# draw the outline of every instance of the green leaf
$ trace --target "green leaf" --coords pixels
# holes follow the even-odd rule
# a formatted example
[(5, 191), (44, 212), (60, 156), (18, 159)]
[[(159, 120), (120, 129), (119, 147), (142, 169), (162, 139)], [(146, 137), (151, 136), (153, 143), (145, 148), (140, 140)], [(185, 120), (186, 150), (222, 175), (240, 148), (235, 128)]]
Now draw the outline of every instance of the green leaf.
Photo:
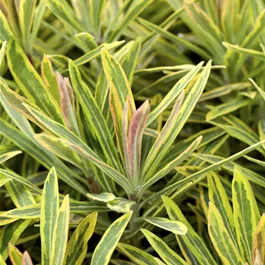
[(254, 80), (250, 78), (249, 81), (250, 79), (250, 81), (258, 91), (259, 92), (261, 96), (264, 100), (265, 102), (265, 91), (264, 91), (256, 84)]
[(70, 217), (69, 196), (70, 195), (66, 195), (57, 214), (57, 216), (53, 232), (53, 237), (51, 243), (51, 254), (50, 264), (53, 265), (62, 265), (67, 245), (68, 237), (69, 221)]
[(104, 193), (97, 194), (87, 193), (87, 197), (92, 200), (103, 202), (108, 202), (115, 199), (117, 197), (114, 194), (106, 192), (102, 192)]
[(134, 102), (132, 93), (129, 82), (124, 71), (121, 66), (118, 62), (107, 50), (103, 49), (101, 52), (102, 56), (102, 60), (104, 71), (110, 87), (111, 89), (111, 93), (113, 93), (114, 94), (117, 101), (121, 106), (122, 110), (124, 109), (125, 103), (128, 95), (133, 105), (133, 110), (135, 110)]
[(124, 41), (117, 41), (109, 44), (105, 43), (90, 51), (86, 53), (74, 61), (74, 64), (75, 62), (76, 66), (80, 66), (91, 61), (93, 59), (100, 55), (103, 49), (110, 50), (119, 47), (122, 43), (123, 45)]
[(52, 64), (50, 60), (47, 56), (48, 55), (44, 55), (43, 58), (41, 65), (41, 72), (42, 78), (46, 86), (49, 90), (55, 100), (59, 105), (60, 102), (60, 98), (58, 86), (54, 72), (52, 66)]
[(231, 50), (239, 53), (246, 56), (251, 56), (257, 58), (261, 60), (265, 60), (265, 54), (263, 52), (259, 52), (251, 49), (242, 48), (241, 46), (237, 45), (233, 45), (229, 43), (225, 42), (223, 42), (223, 44), (227, 49), (231, 49)]
[(29, 61), (26, 56), (22, 49), (16, 41), (10, 41), (7, 46), (7, 58), (9, 68), (15, 80), (23, 92), (32, 103), (39, 107), (48, 115), (49, 115), (58, 121), (61, 121), (59, 106), (57, 106), (55, 101), (45, 86), (41, 78), (38, 74), (35, 69)]
[(187, 263), (175, 252), (162, 240), (157, 236), (149, 231), (145, 229), (141, 229), (142, 233), (144, 234), (148, 241), (163, 260), (167, 265), (173, 265), (171, 264), (178, 265), (185, 265), (189, 264)]
[(59, 157), (77, 166), (78, 167), (83, 170), (84, 166), (79, 155), (74, 152), (58, 138), (53, 136), (54, 135), (43, 133), (39, 134), (34, 135), (34, 139), (44, 148)]
[[(221, 159), (223, 160), (218, 160), (218, 162), (212, 162), (213, 164), (191, 175), (184, 179), (172, 184), (157, 192), (153, 198), (166, 193), (167, 192), (174, 189), (179, 188), (183, 185), (191, 181), (192, 181), (192, 185), (189, 186), (189, 188), (201, 181), (205, 176), (208, 173), (235, 160), (254, 150), (259, 146), (264, 143), (265, 143), (265, 139), (264, 141), (252, 145), (233, 155), (227, 158)], [(259, 178), (255, 178), (255, 181), (259, 183), (260, 185), (264, 186), (264, 181), (260, 180)]]
[(0, 164), (1, 164), (13, 157), (22, 153), (21, 151), (11, 151), (7, 152), (1, 152), (0, 155)]
[(6, 169), (0, 169), (0, 175), (19, 182), (24, 185), (28, 187), (36, 192), (38, 193), (36, 194), (41, 194), (41, 190), (25, 178), (24, 178), (20, 176), (14, 172), (10, 170)]
[(29, 225), (31, 221), (32, 220), (19, 220), (11, 224), (7, 225), (1, 230), (0, 237), (0, 243), (1, 241), (0, 248), (0, 256), (1, 254), (4, 260), (7, 258), (8, 254), (8, 247), (9, 243), (12, 243), (14, 246), (18, 240), (23, 232)]
[(21, 265), (22, 263), (22, 254), (14, 245), (10, 243), (9, 246), (9, 256), (11, 261), (13, 265)]
[(1, 27), (0, 36), (0, 42), (3, 43), (4, 41), (8, 41), (14, 39), (14, 36), (10, 28), (7, 20), (5, 16), (2, 11), (1, 9), (0, 12), (0, 29)]
[(1, 254), (0, 255), (0, 265), (6, 265), (6, 264)]
[(213, 174), (208, 176), (208, 180), (209, 198), (211, 203), (213, 203), (219, 212), (221, 216), (224, 223), (225, 228), (229, 234), (230, 237), (233, 242), (234, 245), (237, 246), (237, 242), (236, 238), (234, 221), (233, 216), (232, 210), (228, 197), (224, 188), (221, 182), (217, 176), (216, 174)]
[(182, 250), (184, 256), (188, 260), (193, 264), (207, 265), (211, 265), (216, 264), (208, 248), (198, 234), (194, 230), (185, 217), (177, 205), (173, 201), (173, 200), (165, 196), (162, 196), (163, 203), (171, 220), (181, 221), (187, 227), (188, 231), (184, 236), (177, 235), (177, 238)]
[(237, 238), (238, 244), (240, 251), (241, 257), (243, 257), (245, 261), (251, 263), (252, 257), (252, 251), (254, 234), (260, 217), (259, 211), (255, 197), (251, 187), (247, 179), (239, 168), (235, 168), (234, 173), (234, 177), (232, 185), (233, 204), (234, 214), (234, 220)]
[(111, 225), (104, 234), (93, 253), (91, 263), (91, 265), (106, 265), (109, 263), (112, 254), (124, 231), (131, 217), (132, 213), (132, 212), (125, 214), (119, 218), (114, 222)]
[(166, 109), (180, 94), (184, 89), (192, 80), (194, 78), (201, 68), (203, 64), (203, 62), (192, 68), (188, 74), (187, 74), (176, 83), (173, 87), (163, 99), (159, 105), (151, 112), (148, 121), (148, 125), (149, 125)]
[(123, 68), (128, 80), (131, 86), (132, 84), (133, 78), (137, 64), (140, 51), (141, 47), (141, 40), (139, 36), (133, 43), (133, 44), (125, 56), (122, 61), (122, 68)]
[(135, 264), (142, 265), (157, 265), (157, 262), (155, 261), (153, 256), (146, 252), (140, 249), (130, 245), (122, 243), (118, 243), (117, 248), (125, 255), (132, 260)]
[(219, 98), (226, 95), (230, 94), (233, 91), (239, 91), (250, 86), (249, 83), (245, 83), (241, 82), (242, 83), (237, 83), (225, 85), (214, 89), (212, 89), (209, 91), (204, 92), (200, 98), (199, 101), (200, 102), (208, 100), (215, 98)]
[(208, 59), (210, 58), (209, 54), (202, 49), (195, 45), (189, 41), (177, 36), (158, 26), (146, 20), (139, 18), (138, 17), (139, 22), (149, 29), (162, 36), (170, 40), (176, 44), (179, 45), (183, 45), (195, 53), (201, 55), (203, 59), (204, 58)]
[(6, 177), (7, 176), (0, 175), (0, 188), (4, 185), (11, 180), (10, 178)]
[(82, 32), (83, 30), (83, 28), (79, 22), (76, 18), (76, 17), (73, 10), (69, 4), (66, 0), (44, 0), (49, 9), (61, 20), (74, 31), (77, 32)]
[(259, 221), (259, 222), (255, 231), (253, 243), (252, 255), (252, 259), (253, 259), (255, 250), (257, 249), (259, 250), (262, 261), (265, 262), (265, 214), (264, 212), (262, 216)]
[(52, 120), (44, 114), (27, 105), (26, 106), (27, 108), (32, 115), (44, 126), (55, 134), (62, 137), (61, 141), (65, 143), (69, 147), (95, 164), (102, 170), (111, 178), (125, 189), (129, 194), (131, 185), (129, 181), (120, 173), (103, 162), (99, 158), (82, 140), (75, 135), (60, 124)]
[(151, 4), (153, 0), (138, 0), (136, 1), (134, 0), (131, 4), (128, 10), (122, 19), (119, 20), (117, 25), (110, 24), (108, 30), (112, 30), (112, 33), (109, 38), (112, 41), (118, 38), (122, 32), (127, 26), (130, 22), (134, 20), (145, 8)]
[(41, 207), (40, 222), (40, 231), (42, 251), (42, 264), (48, 264), (53, 265), (52, 260), (53, 244), (54, 244), (53, 240), (55, 232), (59, 232), (55, 228), (59, 210), (59, 195), (57, 175), (55, 170), (56, 169), (52, 168), (44, 184)]
[(147, 179), (151, 177), (155, 171), (157, 167), (163, 158), (177, 136), (183, 127), (195, 106), (199, 98), (202, 93), (208, 79), (210, 72), (211, 62), (210, 60), (206, 67), (201, 74), (194, 85), (190, 90), (188, 96), (187, 96), (179, 110), (177, 106), (172, 110), (170, 117), (157, 138), (150, 151), (145, 161), (143, 169), (142, 174)]
[(249, 105), (252, 101), (252, 100), (241, 98), (243, 99), (238, 98), (234, 98), (236, 99), (230, 101), (226, 103), (221, 104), (215, 107), (211, 108), (211, 110), (207, 113), (206, 118), (207, 120), (211, 120), (221, 116), (223, 116), (227, 114), (237, 110), (245, 106)]
[(115, 199), (107, 202), (107, 207), (114, 211), (121, 213), (127, 213), (131, 211), (132, 211), (135, 206), (136, 202), (131, 200), (128, 200), (124, 198), (118, 198), (116, 197)]
[[(36, 159), (39, 163), (43, 165), (49, 170), (52, 166), (56, 166), (58, 172), (60, 177), (72, 187), (77, 190), (82, 194), (85, 195), (87, 191), (81, 184), (77, 182), (78, 181), (72, 177), (79, 177), (78, 175), (63, 164), (57, 157), (50, 153), (46, 152), (42, 149), (33, 141), (34, 137), (33, 136), (32, 129), (30, 126), (29, 136), (24, 135), (21, 131), (17, 130), (14, 126), (0, 119), (0, 126), (1, 128), (0, 133), (9, 139), (17, 145), (22, 150), (26, 152)], [(17, 119), (24, 118), (20, 114)]]
[(17, 220), (18, 219), (36, 219), (40, 217), (40, 204), (30, 204), (32, 205), (21, 206), (12, 210), (5, 212), (1, 213), (0, 216), (0, 226), (4, 226), (5, 225), (13, 222)]
[(19, 17), (20, 26), (22, 37), (23, 46), (28, 50), (30, 38), (30, 33), (33, 21), (34, 13), (36, 4), (36, 0), (21, 0), (19, 3), (19, 13), (18, 17)]
[(81, 221), (68, 242), (63, 265), (80, 265), (82, 264), (87, 252), (87, 243), (91, 237), (94, 231), (97, 219), (97, 213), (92, 213), (86, 217)]
[(143, 185), (141, 189), (143, 190), (146, 189), (151, 186), (165, 176), (172, 170), (185, 160), (185, 159), (189, 157), (193, 151), (197, 148), (200, 143), (202, 139), (202, 137), (200, 136), (190, 144), (187, 149), (182, 152), (182, 153), (170, 162), (168, 163), (159, 171), (151, 178), (146, 182)]
[[(15, 209), (4, 212), (1, 213), (0, 218), (0, 226), (11, 223), (15, 222), (18, 219), (25, 219), (23, 220), (32, 219), (39, 219), (41, 215), (40, 213), (41, 211), (41, 204), (37, 203), (39, 204), (32, 204), (24, 206), (19, 206)], [(89, 202), (81, 202), (71, 201), (70, 205), (70, 209), (71, 213), (82, 214), (86, 214), (97, 211), (98, 212), (106, 212), (111, 211), (107, 207), (99, 203)]]
[(99, 108), (95, 99), (91, 91), (82, 80), (81, 75), (78, 69), (75, 64), (71, 61), (69, 61), (69, 69), (72, 83), (76, 94), (79, 100), (86, 117), (89, 122), (89, 126), (93, 131), (97, 137), (100, 143), (106, 157), (110, 164), (119, 170), (122, 170), (122, 167), (119, 162), (119, 157), (118, 157), (111, 133), (109, 130), (108, 125), (102, 113)]
[(239, 265), (244, 264), (244, 261), (232, 239), (224, 224), (221, 214), (213, 203), (209, 203), (208, 220), (208, 228), (210, 237), (213, 244), (216, 250), (224, 265)]
[(102, 11), (103, 11), (106, 0), (90, 0), (89, 3), (90, 9), (90, 13), (91, 23), (93, 27), (95, 35), (97, 36), (97, 40), (99, 38), (101, 22)]
[(145, 218), (145, 220), (150, 223), (165, 230), (169, 231), (175, 234), (184, 235), (187, 233), (187, 227), (182, 223), (178, 221), (172, 220), (166, 219), (168, 218), (158, 217), (149, 217)]

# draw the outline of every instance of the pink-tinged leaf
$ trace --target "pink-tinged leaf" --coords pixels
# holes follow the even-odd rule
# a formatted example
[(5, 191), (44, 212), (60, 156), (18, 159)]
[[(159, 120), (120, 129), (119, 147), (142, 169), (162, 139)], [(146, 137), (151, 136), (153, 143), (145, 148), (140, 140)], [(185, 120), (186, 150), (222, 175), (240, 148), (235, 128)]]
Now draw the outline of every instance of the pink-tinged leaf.
[(142, 139), (144, 131), (150, 111), (150, 105), (148, 100), (144, 102), (141, 107), (137, 109), (133, 115), (132, 119), (129, 126), (128, 139), (128, 145), (129, 161), (130, 177), (133, 181), (136, 186), (134, 187), (136, 188), (138, 184), (139, 176), (140, 173), (141, 155)]
[(33, 265), (33, 264), (28, 252), (26, 250), (23, 254), (22, 259), (22, 265)]
[(78, 134), (78, 127), (76, 119), (74, 115), (74, 107), (73, 109), (74, 102), (74, 98), (73, 91), (68, 78), (65, 78), (57, 72), (56, 75), (56, 80), (58, 85), (60, 98), (60, 104), (63, 117), (64, 121), (65, 124), (68, 129)]
[(129, 123), (128, 118), (128, 98), (127, 101), (126, 101), (123, 113), (122, 122), (122, 139), (123, 145), (124, 157), (125, 171), (129, 176), (129, 159), (128, 142), (128, 127)]

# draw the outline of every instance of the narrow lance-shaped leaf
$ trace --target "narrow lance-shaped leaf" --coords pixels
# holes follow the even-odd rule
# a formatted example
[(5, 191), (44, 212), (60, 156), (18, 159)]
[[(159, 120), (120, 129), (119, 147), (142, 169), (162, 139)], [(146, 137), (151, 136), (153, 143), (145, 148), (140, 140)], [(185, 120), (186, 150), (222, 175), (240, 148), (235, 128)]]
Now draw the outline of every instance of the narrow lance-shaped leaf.
[(127, 53), (122, 61), (122, 66), (130, 84), (131, 85), (133, 80), (134, 72), (135, 74), (135, 69), (137, 65), (139, 53), (140, 53), (141, 43), (140, 37), (137, 37), (132, 46)]
[(170, 40), (176, 44), (178, 45), (182, 45), (186, 47), (192, 51), (202, 56), (202, 58), (206, 58), (209, 59), (210, 57), (210, 55), (203, 49), (194, 44), (189, 41), (184, 39), (169, 32), (161, 27), (158, 26), (148, 21), (141, 18), (138, 18), (138, 21), (142, 24), (149, 29), (162, 36)]
[(127, 98), (131, 104), (128, 107), (128, 112), (129, 120), (135, 110), (135, 105), (132, 93), (129, 82), (124, 71), (118, 61), (105, 50), (102, 50), (102, 61), (105, 75), (107, 79), (110, 89), (109, 100), (110, 104), (110, 108), (113, 120), (115, 131), (119, 149), (123, 155), (122, 132), (122, 122), (123, 112)]
[(99, 194), (87, 193), (87, 197), (92, 200), (103, 202), (108, 202), (115, 199), (117, 197), (114, 194), (106, 192), (104, 192)]
[(109, 84), (111, 88), (111, 90), (114, 90), (117, 95), (117, 96), (123, 110), (126, 100), (127, 96), (129, 96), (131, 100), (133, 106), (133, 110), (135, 110), (135, 107), (132, 92), (127, 78), (125, 73), (121, 66), (118, 62), (107, 50), (103, 49), (101, 53), (102, 53), (102, 61), (105, 74)]
[(109, 166), (100, 159), (83, 141), (60, 124), (52, 120), (44, 114), (29, 106), (25, 105), (32, 115), (44, 126), (55, 134), (61, 137), (61, 141), (65, 143), (69, 147), (95, 164), (116, 182), (124, 188), (129, 195), (131, 188), (131, 184), (123, 175), (113, 168)]
[(235, 265), (244, 264), (244, 261), (232, 239), (226, 228), (221, 215), (216, 207), (213, 203), (209, 203), (208, 220), (208, 228), (210, 237), (213, 244), (216, 250), (224, 265)]
[[(171, 112), (169, 117), (161, 132), (160, 132), (147, 157), (144, 163), (144, 165), (142, 175), (144, 175), (144, 179), (148, 179), (147, 174), (146, 165), (152, 163), (148, 161), (150, 160), (154, 160), (157, 153), (152, 153), (156, 150), (153, 149), (157, 149), (153, 146), (157, 145), (159, 149), (159, 144), (158, 141), (161, 142), (163, 142), (165, 138), (169, 135), (169, 131), (171, 131), (172, 134), (172, 126), (175, 119), (179, 112), (185, 96), (184, 91), (179, 95), (179, 96), (176, 101)], [(153, 171), (155, 171), (155, 167), (154, 166)], [(161, 147), (163, 145), (161, 144), (160, 144)], [(157, 164), (156, 169), (158, 166)]]
[[(6, 265), (6, 263), (1, 254), (0, 255), (0, 265)], [(155, 263), (155, 265), (156, 265), (156, 264)]]
[(113, 211), (120, 213), (127, 213), (133, 210), (135, 207), (136, 202), (134, 200), (130, 200), (123, 198), (116, 197), (116, 198), (112, 200), (107, 202), (107, 207), (111, 209)]
[(59, 18), (64, 22), (65, 22), (67, 26), (68, 26), (74, 31), (82, 32), (83, 30), (83, 28), (76, 18), (75, 14), (74, 14), (73, 10), (69, 4), (66, 0), (59, 0), (61, 1), (55, 0), (44, 0), (49, 9)]
[(86, 217), (81, 221), (68, 242), (63, 265), (80, 265), (82, 264), (84, 259), (87, 252), (87, 243), (88, 241), (91, 237), (94, 231), (97, 219), (97, 213), (92, 213)]
[(6, 161), (13, 157), (22, 153), (21, 151), (9, 151), (11, 152), (0, 153), (0, 164), (1, 164)]
[[(260, 145), (265, 143), (265, 139), (264, 141), (258, 143), (250, 146), (235, 154), (227, 158), (217, 161), (211, 162), (213, 164), (191, 175), (184, 179), (170, 185), (166, 187), (152, 196), (149, 197), (149, 199), (152, 199), (158, 196), (165, 194), (169, 193), (168, 192), (181, 187), (183, 185), (187, 183), (192, 181), (191, 185), (189, 185), (188, 189), (189, 189), (204, 179), (206, 174), (237, 159), (254, 150)], [(256, 178), (255, 177), (256, 182), (257, 180), (261, 186), (265, 184), (264, 183)]]
[(49, 265), (62, 265), (63, 263), (65, 253), (68, 239), (68, 234), (69, 224), (70, 214), (69, 199), (69, 195), (66, 195), (58, 212), (54, 228), (52, 241), (51, 252), (52, 255), (50, 261)]
[(247, 56), (251, 56), (257, 58), (261, 60), (265, 60), (265, 54), (263, 52), (259, 52), (255, 50), (243, 48), (241, 46), (237, 45), (233, 45), (229, 43), (225, 42), (223, 42), (223, 45), (228, 49), (232, 49), (230, 50), (235, 51), (243, 55)]
[(166, 264), (169, 265), (173, 265), (171, 264), (178, 265), (185, 265), (189, 264), (187, 263), (161, 239), (157, 236), (149, 231), (145, 229), (141, 229), (142, 233), (144, 234), (148, 241)]
[(56, 79), (56, 76), (53, 71), (52, 64), (50, 60), (47, 55), (44, 55), (43, 58), (41, 65), (41, 72), (42, 78), (45, 84), (48, 88), (55, 100), (59, 105), (60, 102), (60, 98), (58, 86)]
[(104, 7), (106, 0), (91, 0), (89, 1), (90, 9), (90, 13), (91, 23), (94, 29), (94, 32), (97, 37), (98, 38), (99, 38), (101, 22), (101, 15), (104, 8)]
[(10, 41), (7, 46), (7, 53), (8, 65), (11, 72), (15, 80), (23, 92), (27, 97), (30, 101), (56, 120), (61, 122), (59, 107), (48, 90), (40, 77), (35, 69), (29, 61), (26, 56), (22, 49), (16, 41)]
[(8, 244), (11, 243), (14, 245), (17, 242), (21, 235), (29, 225), (31, 221), (32, 220), (19, 220), (11, 224), (7, 225), (2, 229), (1, 228), (0, 239), (0, 243), (1, 241), (0, 248), (0, 256), (1, 254), (4, 260), (7, 259), (8, 255)]
[(25, 251), (22, 256), (22, 265), (33, 265), (33, 263), (28, 252), (26, 251)]
[(146, 179), (150, 178), (153, 174), (160, 162), (179, 133), (183, 127), (185, 123), (189, 117), (205, 87), (210, 73), (211, 61), (209, 61), (207, 65), (199, 77), (194, 85), (190, 90), (180, 109), (178, 114), (176, 115), (174, 111), (172, 111), (172, 115), (162, 130), (160, 134), (153, 145), (147, 158), (145, 162), (142, 174), (144, 175)]
[(142, 142), (143, 135), (146, 124), (150, 110), (150, 108), (149, 101), (146, 101), (141, 107), (137, 109), (133, 115), (129, 126), (128, 135), (128, 145), (129, 167), (129, 175), (134, 184), (134, 188), (136, 189), (139, 184), (139, 178), (141, 162)]
[(125, 214), (119, 218), (114, 222), (112, 224), (107, 230), (104, 234), (94, 251), (91, 262), (91, 265), (107, 265), (109, 262), (111, 258), (112, 254), (122, 235), (131, 217), (132, 213), (132, 212)]
[(110, 132), (105, 118), (104, 118), (92, 93), (83, 81), (80, 73), (78, 69), (75, 64), (71, 61), (69, 61), (69, 69), (72, 83), (76, 94), (82, 106), (82, 108), (86, 116), (89, 121), (89, 125), (91, 126), (99, 141), (106, 157), (109, 161), (114, 167), (119, 170), (123, 170), (119, 162), (119, 158), (117, 154), (116, 149), (114, 145), (113, 138)]
[(12, 171), (7, 169), (0, 169), (0, 175), (1, 175), (14, 180), (15, 181), (17, 181), (33, 190), (39, 194), (41, 194), (41, 190), (36, 186), (28, 180), (25, 178), (24, 178)]
[(165, 176), (172, 170), (176, 167), (187, 158), (190, 156), (199, 145), (202, 139), (202, 136), (199, 136), (198, 138), (191, 143), (189, 147), (178, 156), (170, 162), (164, 167), (159, 171), (151, 178), (146, 182), (143, 185), (141, 189), (143, 190), (146, 189), (158, 181)]
[(145, 251), (130, 245), (122, 243), (118, 243), (118, 245), (117, 246), (120, 251), (134, 262), (137, 264), (142, 265), (157, 265), (157, 263), (154, 259), (154, 257)]
[(101, 45), (86, 53), (85, 54), (78, 58), (74, 61), (77, 66), (79, 66), (89, 62), (93, 59), (100, 55), (102, 50), (103, 49), (110, 50), (116, 48), (124, 43), (124, 41), (114, 41), (116, 42), (108, 43), (104, 43)]
[(149, 217), (145, 218), (145, 220), (150, 223), (165, 230), (169, 231), (175, 234), (185, 235), (187, 232), (188, 231), (186, 226), (182, 223), (178, 221), (172, 220), (166, 218), (160, 217)]
[(13, 244), (9, 243), (9, 256), (11, 261), (13, 265), (20, 265), (22, 262), (22, 254)]
[[(13, 142), (22, 150), (29, 154), (41, 164), (48, 169), (55, 165), (60, 176), (65, 182), (69, 183), (70, 186), (77, 190), (81, 193), (85, 195), (87, 191), (73, 176), (77, 178), (81, 181), (83, 181), (83, 178), (80, 178), (75, 172), (71, 170), (62, 163), (60, 159), (59, 159), (51, 153), (47, 153), (41, 148), (32, 140), (34, 135), (30, 132), (29, 136), (24, 135), (21, 131), (17, 130), (13, 125), (4, 121), (0, 119), (0, 126), (1, 128), (0, 133), (9, 139)], [(18, 119), (24, 117), (19, 114)], [(31, 131), (33, 129), (30, 127)]]
[(224, 225), (229, 234), (231, 239), (232, 239), (234, 245), (237, 246), (237, 242), (235, 232), (235, 228), (232, 210), (228, 197), (222, 184), (218, 177), (214, 174), (209, 176), (208, 175), (208, 179), (209, 197), (211, 202), (215, 205), (219, 212), (221, 216), (224, 223)]
[(2, 11), (1, 9), (0, 12), (0, 29), (1, 27), (0, 36), (0, 42), (3, 43), (4, 41), (8, 41), (14, 39), (14, 36), (9, 26), (9, 24), (5, 16)]
[(21, 0), (19, 3), (19, 12), (18, 19), (19, 17), (20, 27), (21, 31), (23, 40), (23, 45), (27, 50), (30, 45), (29, 46), (30, 36), (30, 32), (33, 21), (33, 18), (36, 4), (36, 0)]
[(84, 169), (84, 165), (81, 160), (78, 154), (77, 154), (60, 140), (61, 139), (50, 134), (42, 133), (34, 135), (34, 139), (43, 147), (57, 156), (75, 165), (81, 169), (82, 170)]
[(56, 75), (56, 79), (58, 86), (59, 91), (60, 103), (62, 114), (63, 119), (66, 126), (69, 130), (74, 132), (76, 135), (80, 135), (80, 134), (77, 122), (75, 115), (74, 103), (74, 99), (73, 90), (71, 86), (68, 78), (65, 78), (57, 72)]
[(54, 168), (52, 168), (44, 184), (41, 207), (40, 226), (40, 231), (42, 251), (42, 263), (47, 264), (54, 265), (49, 262), (52, 260), (52, 245), (55, 228), (55, 225), (59, 210), (59, 198), (58, 183), (57, 176), (56, 172)]
[(163, 203), (171, 220), (174, 220), (182, 222), (188, 228), (188, 232), (184, 235), (177, 235), (178, 241), (181, 247), (182, 252), (186, 259), (195, 264), (206, 265), (216, 265), (216, 263), (210, 252), (210, 251), (198, 234), (194, 230), (185, 217), (179, 208), (174, 202), (173, 200), (165, 196), (162, 196)]
[(197, 65), (197, 66), (190, 70), (191, 71), (187, 74), (177, 82), (169, 92), (163, 99), (159, 105), (151, 112), (148, 121), (148, 125), (152, 123), (158, 116), (159, 115), (170, 105), (172, 101), (178, 97), (178, 96), (183, 90), (192, 80), (194, 78), (201, 68), (203, 64), (203, 62)]
[(110, 27), (113, 32), (112, 33), (109, 38), (112, 41), (118, 38), (120, 35), (123, 29), (125, 29), (127, 25), (137, 17), (145, 8), (151, 4), (153, 0), (136, 0), (138, 1), (133, 1), (133, 2), (123, 18), (120, 20), (118, 25), (114, 25), (110, 24)]
[(129, 149), (128, 151), (129, 146), (128, 141), (128, 131), (129, 123), (128, 110), (130, 102), (128, 97), (126, 103), (127, 104), (125, 104), (122, 117), (122, 134), (121, 138), (123, 149), (123, 160), (125, 167), (125, 171), (128, 176), (130, 176), (130, 172)]
[(256, 84), (254, 80), (250, 78), (251, 79), (249, 79), (252, 84), (253, 84), (260, 94), (261, 96), (264, 100), (265, 102), (265, 91), (264, 91)]
[(242, 257), (251, 264), (252, 256), (252, 251), (254, 234), (260, 217), (259, 211), (255, 197), (251, 187), (247, 179), (244, 175), (239, 168), (236, 167), (234, 171), (234, 177), (232, 185), (232, 194), (234, 213), (234, 220), (237, 238), (238, 244), (240, 251)]
[(253, 260), (255, 255), (256, 249), (258, 249), (260, 253), (261, 259), (264, 263), (265, 261), (265, 214), (264, 212), (262, 216), (259, 221), (259, 222), (255, 231), (253, 243), (252, 254), (252, 260)]

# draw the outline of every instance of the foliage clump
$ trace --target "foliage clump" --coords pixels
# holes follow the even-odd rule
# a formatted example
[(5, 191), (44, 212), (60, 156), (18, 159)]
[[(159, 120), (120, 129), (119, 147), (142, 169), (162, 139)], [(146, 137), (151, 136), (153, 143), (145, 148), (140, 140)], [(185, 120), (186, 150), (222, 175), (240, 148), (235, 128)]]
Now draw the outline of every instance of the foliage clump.
[(73, 264), (112, 265), (188, 265), (261, 265), (265, 263), (265, 82), (265, 4), (263, 0), (242, 1), (140, 0), (126, 1), (118, 0), (2, 0), (0, 6), (0, 87), (0, 136), (0, 265), (13, 264), (69, 265)]

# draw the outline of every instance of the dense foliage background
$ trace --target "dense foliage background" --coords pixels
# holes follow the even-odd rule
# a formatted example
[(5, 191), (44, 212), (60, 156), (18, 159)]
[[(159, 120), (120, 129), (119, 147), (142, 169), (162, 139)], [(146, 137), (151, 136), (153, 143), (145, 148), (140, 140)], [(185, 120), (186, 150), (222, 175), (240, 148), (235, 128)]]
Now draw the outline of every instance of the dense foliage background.
[(0, 102), (0, 144), (0, 264), (27, 265), (33, 264), (54, 265), (86, 264), (143, 265), (217, 265), (261, 265), (265, 263), (265, 62), (265, 0), (61, 0), (1, 0), (0, 5), (0, 40), (2, 44), (0, 52)]

